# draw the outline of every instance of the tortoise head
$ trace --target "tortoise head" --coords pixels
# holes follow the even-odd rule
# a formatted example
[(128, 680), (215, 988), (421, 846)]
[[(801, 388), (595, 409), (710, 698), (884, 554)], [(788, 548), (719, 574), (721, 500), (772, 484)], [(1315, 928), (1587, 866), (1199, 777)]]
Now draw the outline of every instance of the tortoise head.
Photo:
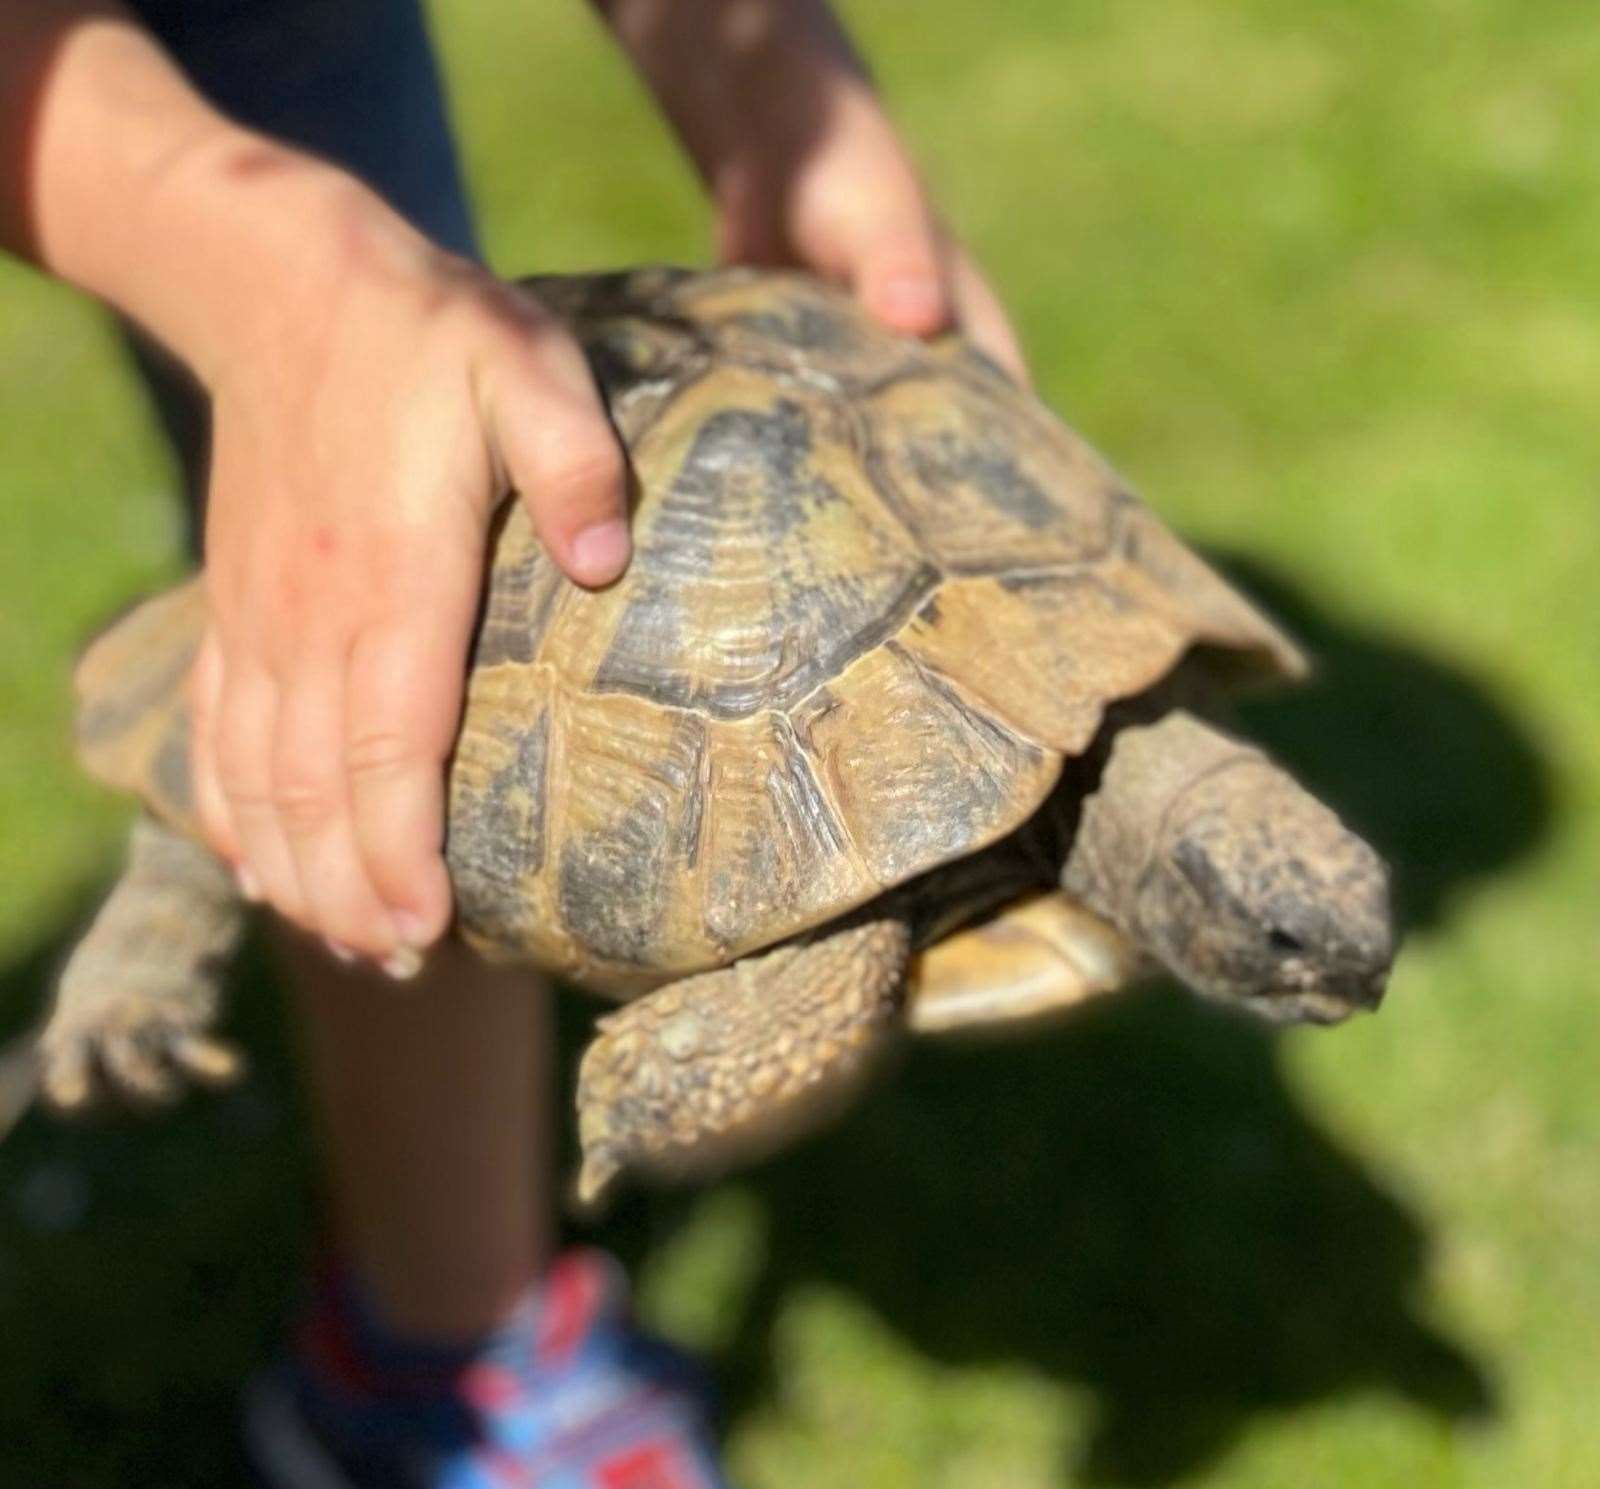
[(1121, 928), (1131, 941), (1197, 992), (1280, 1021), (1335, 1022), (1380, 1002), (1395, 948), (1387, 869), (1372, 848), (1263, 753), (1179, 709), (1153, 722), (1117, 730), (1096, 790), (1086, 798), (1061, 883), (1066, 891)]
[(1149, 948), (1195, 990), (1276, 1020), (1333, 1023), (1381, 1001), (1395, 950), (1388, 872), (1376, 852), (1277, 766), (1255, 754), (1186, 791), (1138, 887), (1138, 920)]

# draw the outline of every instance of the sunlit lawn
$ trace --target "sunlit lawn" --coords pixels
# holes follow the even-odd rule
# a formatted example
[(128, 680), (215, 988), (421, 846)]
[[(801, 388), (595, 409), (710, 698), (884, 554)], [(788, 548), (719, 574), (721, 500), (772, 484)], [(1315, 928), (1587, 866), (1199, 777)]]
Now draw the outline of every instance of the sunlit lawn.
[[(1600, 1482), (1600, 915), (1600, 31), (1587, 9), (1544, 0), (1214, 4), (1196, 0), (864, 0), (851, 8), (948, 210), (1008, 294), (1046, 394), (1176, 520), (1296, 624), (1325, 660), (1315, 689), (1256, 709), (1258, 729), (1389, 849), (1401, 867), (1411, 934), (1386, 1010), (1352, 1028), (1271, 1039), (1160, 991), (1121, 1001), (1033, 1044), (919, 1051), (843, 1127), (785, 1160), (707, 1194), (627, 1203), (600, 1237), (636, 1261), (651, 1315), (716, 1356), (728, 1390), (731, 1461), (747, 1486), (1018, 1489), (1071, 1484), (1583, 1489)], [(262, 1068), (242, 1093), (188, 1104), (176, 1120), (63, 1130), (33, 1118), (0, 1153), (0, 1483), (25, 1489), (160, 1489), (232, 1482), (232, 1389), (268, 1348), (306, 1243), (310, 1174), (272, 983), (256, 959), (241, 978), (238, 1021)], [(70, 656), (94, 623), (180, 565), (172, 476), (115, 343), (94, 311), (17, 269), (0, 267), (0, 1017), (20, 1028), (75, 921), (112, 868), (125, 811), (78, 779), (65, 748)], [(487, 242), (505, 272), (703, 257), (707, 223), (688, 174), (580, 6), (451, 4), (445, 47)]]

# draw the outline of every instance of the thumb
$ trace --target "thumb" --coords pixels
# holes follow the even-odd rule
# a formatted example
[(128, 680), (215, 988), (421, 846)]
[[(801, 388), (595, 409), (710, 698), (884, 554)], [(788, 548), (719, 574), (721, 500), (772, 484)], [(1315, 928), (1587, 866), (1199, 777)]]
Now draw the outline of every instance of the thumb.
[(866, 311), (892, 330), (924, 338), (946, 328), (952, 320), (953, 304), (943, 260), (933, 228), (920, 211), (898, 215), (889, 221), (864, 224), (848, 248), (850, 283)]
[(617, 579), (626, 568), (632, 552), (627, 517), (627, 463), (581, 353), (564, 335), (542, 337), (532, 354), (493, 382), (488, 411), (489, 434), (508, 481), (526, 505), (538, 537), (559, 568), (580, 585), (599, 588)]

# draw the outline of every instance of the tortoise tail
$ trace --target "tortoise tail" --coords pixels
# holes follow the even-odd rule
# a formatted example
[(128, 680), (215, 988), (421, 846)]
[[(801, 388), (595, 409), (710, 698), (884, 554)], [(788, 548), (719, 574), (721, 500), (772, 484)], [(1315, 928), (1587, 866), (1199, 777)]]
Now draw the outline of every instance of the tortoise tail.
[(76, 731), (79, 756), (91, 775), (116, 789), (136, 794), (161, 818), (194, 834), (196, 830), (190, 782), (188, 711), (184, 686), (204, 633), (205, 611), (202, 584), (195, 580), (145, 601), (95, 639), (86, 650), (74, 675), (79, 704)]

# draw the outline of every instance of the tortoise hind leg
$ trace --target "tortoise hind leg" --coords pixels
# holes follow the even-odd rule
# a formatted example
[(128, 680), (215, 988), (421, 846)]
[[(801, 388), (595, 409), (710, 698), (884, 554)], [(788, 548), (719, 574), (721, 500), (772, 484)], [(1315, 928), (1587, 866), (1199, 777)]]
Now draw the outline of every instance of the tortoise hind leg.
[(579, 1206), (591, 1207), (618, 1173), (632, 1167), (673, 1175), (712, 1173), (736, 1158), (749, 1158), (818, 1121), (850, 1094), (897, 1020), (909, 944), (909, 929), (897, 919), (856, 925), (807, 944), (786, 946), (667, 985), (603, 1018), (580, 1066), (577, 1095), (583, 1161), (575, 1189)]
[(238, 941), (244, 917), (230, 872), (206, 850), (152, 818), (143, 817), (134, 825), (126, 870), (67, 962), (38, 1049), (38, 1078), (47, 1099), (60, 1109), (83, 1106), (101, 1084), (150, 1101), (172, 1096), (181, 1075), (210, 1084), (231, 1080), (239, 1064), (233, 1051), (209, 1034), (217, 1019), (221, 966)]
[(1064, 894), (1051, 891), (1016, 902), (991, 919), (965, 929), (928, 948), (914, 959), (908, 981), (906, 1020), (913, 1032), (938, 1034), (999, 1029), (1057, 1015), (1095, 996), (1124, 987), (1144, 970), (1144, 960), (1117, 929)]

